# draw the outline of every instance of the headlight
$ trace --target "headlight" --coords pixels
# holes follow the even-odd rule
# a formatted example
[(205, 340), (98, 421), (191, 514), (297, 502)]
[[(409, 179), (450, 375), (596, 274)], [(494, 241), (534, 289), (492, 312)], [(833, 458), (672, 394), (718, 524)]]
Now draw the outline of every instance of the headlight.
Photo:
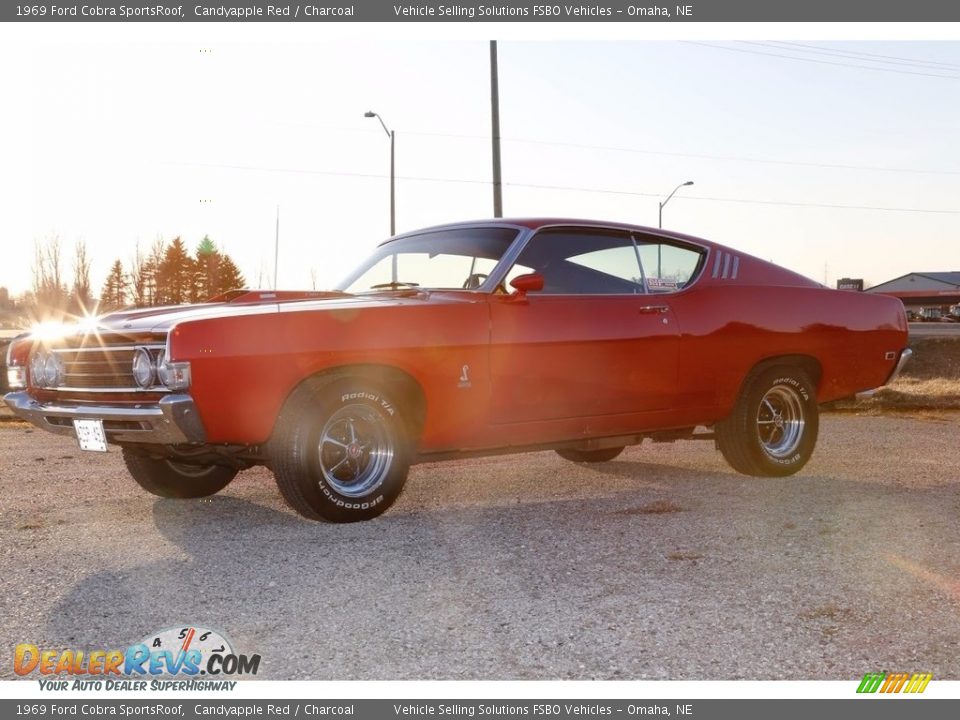
[(156, 364), (157, 375), (161, 383), (169, 389), (174, 390), (184, 390), (190, 387), (191, 381), (190, 362), (179, 362), (171, 363), (167, 361), (165, 351), (158, 356)]
[(46, 356), (43, 374), (44, 382), (47, 387), (56, 387), (62, 384), (64, 373), (64, 367), (61, 359), (57, 353), (51, 352)]
[(132, 368), (134, 379), (140, 387), (145, 389), (153, 386), (155, 382), (155, 371), (153, 362), (150, 356), (149, 351), (144, 348), (138, 348), (134, 355)]
[(33, 354), (30, 364), (30, 377), (32, 385), (36, 387), (43, 387), (45, 384), (45, 373), (46, 353), (42, 350), (36, 350)]

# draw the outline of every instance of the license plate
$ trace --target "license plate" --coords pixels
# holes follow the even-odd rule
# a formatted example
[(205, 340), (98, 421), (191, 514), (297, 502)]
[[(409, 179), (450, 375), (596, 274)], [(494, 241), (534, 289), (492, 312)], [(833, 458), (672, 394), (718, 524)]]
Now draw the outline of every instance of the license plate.
[(97, 419), (75, 419), (73, 422), (80, 449), (85, 451), (102, 452), (107, 452), (107, 443), (102, 421)]

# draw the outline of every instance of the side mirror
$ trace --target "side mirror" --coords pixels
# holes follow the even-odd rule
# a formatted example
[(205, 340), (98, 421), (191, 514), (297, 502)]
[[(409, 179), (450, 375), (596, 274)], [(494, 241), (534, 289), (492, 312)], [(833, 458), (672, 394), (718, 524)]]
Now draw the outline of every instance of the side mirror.
[(510, 282), (511, 287), (515, 290), (517, 294), (521, 296), (525, 295), (529, 292), (535, 292), (542, 291), (544, 287), (544, 277), (537, 273), (528, 273), (530, 274), (519, 275)]

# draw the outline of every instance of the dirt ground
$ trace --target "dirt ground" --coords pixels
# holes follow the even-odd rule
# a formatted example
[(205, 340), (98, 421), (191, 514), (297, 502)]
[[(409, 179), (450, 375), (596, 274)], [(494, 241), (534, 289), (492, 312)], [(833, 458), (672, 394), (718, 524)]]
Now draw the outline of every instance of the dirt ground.
[[(647, 443), (602, 466), (573, 465), (548, 452), (417, 466), (399, 503), (376, 521), (343, 526), (307, 522), (284, 506), (267, 470), (247, 470), (219, 495), (204, 501), (160, 500), (141, 491), (127, 475), (118, 454), (81, 454), (74, 441), (6, 422), (0, 428), (0, 578), (0, 648), (27, 641), (51, 648), (122, 648), (160, 629), (191, 623), (222, 631), (242, 653), (261, 653), (263, 679), (858, 679), (871, 670), (927, 671), (939, 679), (960, 679), (960, 452), (960, 414), (926, 413), (913, 417), (825, 415), (818, 448), (808, 468), (788, 480), (757, 480), (731, 472), (710, 442)], [(13, 676), (8, 663), (0, 666), (0, 678)]]

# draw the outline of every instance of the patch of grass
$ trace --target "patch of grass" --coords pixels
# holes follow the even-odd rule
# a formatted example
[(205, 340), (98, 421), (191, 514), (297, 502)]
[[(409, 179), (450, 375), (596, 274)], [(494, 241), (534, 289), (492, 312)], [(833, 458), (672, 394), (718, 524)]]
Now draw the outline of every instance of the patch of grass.
[(890, 385), (880, 389), (873, 397), (863, 400), (849, 399), (828, 403), (823, 409), (833, 411), (874, 413), (888, 411), (914, 412), (928, 410), (944, 411), (960, 410), (960, 338), (915, 338), (910, 343), (913, 355), (899, 378)]
[(647, 504), (639, 508), (640, 512), (644, 514), (659, 514), (679, 512), (683, 511), (682, 507), (671, 501), (667, 500), (659, 500)]
[(826, 620), (837, 621), (848, 617), (852, 614), (849, 609), (840, 607), (832, 603), (828, 604), (811, 609), (811, 610), (800, 613), (799, 617), (803, 620), (807, 621), (818, 620)]
[(696, 561), (704, 558), (704, 555), (696, 552), (686, 552), (678, 551), (667, 554), (667, 559), (677, 561)]

